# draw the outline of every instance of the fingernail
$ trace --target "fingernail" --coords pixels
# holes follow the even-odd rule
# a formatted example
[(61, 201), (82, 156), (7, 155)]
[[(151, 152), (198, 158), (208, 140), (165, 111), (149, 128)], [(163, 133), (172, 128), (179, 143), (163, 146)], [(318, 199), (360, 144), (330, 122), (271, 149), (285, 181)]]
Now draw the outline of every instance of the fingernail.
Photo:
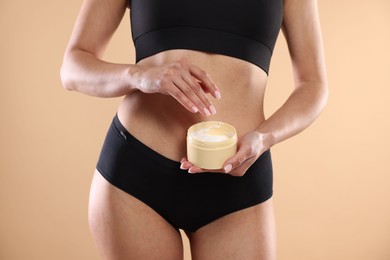
[(211, 115), (209, 110), (206, 108), (203, 109), (203, 110), (206, 116), (210, 116)]
[(216, 114), (216, 110), (214, 106), (212, 105), (211, 105), (209, 110), (210, 110), (212, 115)]
[(227, 173), (231, 171), (232, 169), (232, 165), (230, 164), (226, 165), (224, 168), (225, 172), (227, 172)]
[(197, 113), (199, 111), (197, 107), (193, 106), (192, 105), (192, 109), (194, 113)]
[(215, 91), (215, 97), (218, 99), (222, 98), (221, 97), (221, 95), (219, 91)]

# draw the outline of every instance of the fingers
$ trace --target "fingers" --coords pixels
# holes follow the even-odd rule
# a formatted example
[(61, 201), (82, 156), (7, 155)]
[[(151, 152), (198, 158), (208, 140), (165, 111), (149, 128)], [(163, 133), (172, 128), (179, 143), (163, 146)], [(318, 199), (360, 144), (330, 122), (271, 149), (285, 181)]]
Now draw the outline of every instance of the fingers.
[(221, 96), (218, 89), (206, 72), (191, 63), (184, 58), (177, 61), (165, 64), (162, 66), (140, 67), (135, 76), (138, 83), (137, 88), (145, 93), (162, 93), (160, 94), (170, 95), (177, 100), (180, 104), (193, 113), (200, 113), (204, 116), (209, 116), (216, 113), (216, 109), (210, 101), (207, 95), (209, 93), (215, 98), (219, 99)]
[(190, 99), (187, 98), (180, 90), (175, 87), (172, 87), (171, 89), (166, 92), (178, 101), (178, 102), (188, 110), (194, 113), (197, 113), (199, 110)]
[[(194, 113), (200, 112), (204, 116), (214, 115), (217, 111), (209, 99), (206, 94), (209, 93), (215, 98), (219, 99), (221, 96), (218, 89), (206, 72), (205, 72), (196, 66), (190, 63), (186, 59), (182, 59), (177, 62), (172, 64), (170, 67), (168, 80), (165, 80), (165, 83), (171, 82), (165, 86), (165, 92), (171, 95), (188, 110)], [(180, 90), (180, 94), (177, 90)]]
[(207, 92), (211, 93), (212, 96), (217, 99), (220, 99), (221, 97), (219, 90), (215, 84), (212, 81), (208, 74), (195, 65), (192, 64), (189, 69), (192, 76), (198, 80), (203, 83), (203, 87), (205, 88)]
[(181, 163), (180, 168), (183, 170), (187, 170), (188, 172), (192, 174), (196, 173), (213, 172), (217, 172), (221, 173), (221, 170), (213, 170), (203, 169), (196, 166), (191, 163), (185, 157), (179, 162)]
[(223, 168), (225, 172), (231, 174), (235, 176), (240, 176), (244, 175), (245, 171), (243, 170), (235, 170), (241, 167), (244, 163), (251, 159), (255, 157), (255, 153), (254, 155), (251, 147), (247, 146), (242, 146), (233, 157), (229, 158), (225, 163)]
[(199, 84), (192, 79), (190, 75), (183, 75), (182, 77), (178, 77), (172, 80), (177, 88), (181, 90), (187, 100), (188, 99), (192, 103), (203, 116), (209, 116), (215, 114), (216, 112), (215, 108), (207, 97), (202, 88)]
[(181, 163), (180, 168), (183, 170), (189, 170), (193, 165), (185, 158), (184, 158), (179, 162)]
[(186, 170), (190, 173), (198, 173), (205, 172), (205, 170), (193, 165), (194, 164), (190, 163), (185, 157), (180, 161), (181, 165), (180, 167), (182, 170)]
[(187, 93), (190, 95), (196, 94), (193, 96), (194, 100), (198, 101), (200, 102), (196, 103), (197, 107), (203, 107), (202, 111), (208, 115), (207, 111), (208, 113), (209, 111), (212, 115), (216, 113), (216, 110), (206, 95), (208, 92), (207, 88), (205, 92), (205, 90), (200, 84), (200, 83), (195, 80), (194, 79), (190, 74), (183, 76), (183, 80), (191, 87), (192, 92)]

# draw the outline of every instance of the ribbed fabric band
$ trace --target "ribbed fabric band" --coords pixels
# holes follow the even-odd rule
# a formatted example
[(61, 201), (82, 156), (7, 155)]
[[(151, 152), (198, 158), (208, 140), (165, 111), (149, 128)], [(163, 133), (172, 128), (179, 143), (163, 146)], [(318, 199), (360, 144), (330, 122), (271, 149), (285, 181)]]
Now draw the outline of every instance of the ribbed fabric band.
[(136, 51), (136, 62), (137, 62), (147, 57), (165, 50), (176, 49), (185, 49), (196, 50), (219, 54), (226, 55), (245, 60), (254, 64), (260, 67), (268, 74), (272, 52), (266, 45), (247, 37), (236, 34), (208, 28), (182, 26), (184, 27), (171, 27), (157, 30), (146, 33), (140, 36), (134, 40)]

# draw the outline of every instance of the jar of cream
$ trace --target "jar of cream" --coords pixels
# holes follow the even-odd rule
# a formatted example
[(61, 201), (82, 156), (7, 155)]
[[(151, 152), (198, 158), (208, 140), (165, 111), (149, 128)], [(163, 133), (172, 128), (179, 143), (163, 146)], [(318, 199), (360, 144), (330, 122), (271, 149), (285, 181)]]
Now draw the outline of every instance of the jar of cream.
[(187, 159), (194, 165), (203, 169), (222, 169), (225, 161), (236, 153), (237, 147), (237, 134), (235, 128), (229, 124), (217, 121), (205, 121), (192, 125), (187, 132)]

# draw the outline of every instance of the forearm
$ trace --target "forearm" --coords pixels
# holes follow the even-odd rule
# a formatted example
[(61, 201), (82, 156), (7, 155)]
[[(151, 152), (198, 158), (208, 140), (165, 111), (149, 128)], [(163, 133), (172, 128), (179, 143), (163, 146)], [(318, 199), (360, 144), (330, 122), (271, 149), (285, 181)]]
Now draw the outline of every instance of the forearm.
[(125, 95), (137, 89), (135, 81), (132, 76), (137, 69), (135, 65), (109, 63), (101, 60), (89, 53), (81, 50), (74, 50), (66, 53), (65, 55), (63, 64), (61, 68), (61, 80), (65, 89), (70, 90), (74, 90), (88, 95), (100, 97), (117, 97)]
[(328, 94), (326, 83), (322, 82), (305, 82), (298, 86), (282, 106), (256, 129), (263, 137), (264, 145), (268, 148), (299, 133), (310, 125), (315, 120), (326, 105)]

